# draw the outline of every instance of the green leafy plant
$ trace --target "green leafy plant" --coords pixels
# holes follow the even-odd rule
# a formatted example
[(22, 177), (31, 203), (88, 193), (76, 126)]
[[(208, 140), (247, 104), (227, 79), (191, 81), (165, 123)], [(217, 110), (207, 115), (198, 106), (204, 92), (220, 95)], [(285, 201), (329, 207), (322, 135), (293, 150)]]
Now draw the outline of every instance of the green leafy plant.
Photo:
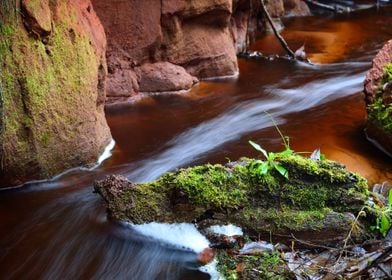
[(388, 200), (386, 205), (381, 206), (377, 204), (371, 204), (373, 205), (367, 207), (376, 217), (376, 221), (374, 225), (369, 228), (373, 230), (377, 231), (383, 235), (385, 237), (388, 233), (389, 231), (392, 227), (392, 190), (389, 190), (388, 195)]
[(288, 179), (289, 175), (287, 169), (279, 163), (279, 158), (289, 155), (294, 153), (294, 151), (290, 149), (289, 142), (289, 137), (283, 135), (273, 117), (267, 112), (265, 112), (271, 120), (280, 136), (282, 140), (282, 143), (286, 149), (282, 152), (275, 153), (271, 152), (268, 152), (264, 149), (258, 144), (250, 140), (248, 141), (251, 146), (258, 151), (262, 153), (266, 160), (264, 161), (260, 160), (254, 161), (254, 167), (257, 173), (264, 175), (271, 171), (271, 170), (275, 170), (279, 172), (282, 176)]
[(388, 196), (388, 200), (387, 205), (383, 206), (384, 207), (379, 206), (376, 204), (373, 206), (376, 211), (377, 215), (376, 221), (376, 225), (372, 227), (373, 229), (377, 230), (385, 237), (388, 233), (392, 226), (392, 190), (390, 190)]
[(272, 170), (276, 170), (277, 171), (283, 176), (288, 179), (289, 175), (288, 172), (285, 167), (284, 167), (279, 163), (278, 159), (283, 156), (288, 155), (293, 153), (293, 151), (289, 148), (282, 152), (277, 153), (269, 152), (268, 152), (261, 147), (261, 146), (254, 142), (250, 140), (249, 143), (254, 148), (258, 151), (260, 151), (265, 158), (267, 160), (263, 161), (261, 160), (257, 160), (253, 163), (256, 165), (255, 168), (258, 173), (262, 175), (266, 174)]

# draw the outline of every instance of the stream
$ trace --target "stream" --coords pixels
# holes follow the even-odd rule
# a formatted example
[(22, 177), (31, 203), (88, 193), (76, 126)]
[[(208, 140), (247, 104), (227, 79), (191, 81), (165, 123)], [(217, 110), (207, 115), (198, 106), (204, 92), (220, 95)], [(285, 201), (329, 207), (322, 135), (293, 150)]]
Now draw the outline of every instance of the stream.
[[(307, 52), (314, 65), (298, 63), (284, 59), (239, 59), (240, 75), (236, 77), (204, 81), (185, 94), (147, 96), (135, 103), (108, 107), (106, 114), (116, 144), (110, 157), (94, 170), (73, 170), (51, 181), (30, 183), (21, 188), (0, 191), (0, 279), (210, 279), (209, 275), (199, 271), (195, 255), (209, 244), (198, 232), (186, 226), (177, 228), (157, 227), (142, 229), (108, 220), (101, 198), (93, 192), (92, 182), (109, 174), (122, 174), (136, 182), (144, 182), (157, 178), (163, 173), (181, 167), (205, 163), (222, 163), (245, 156), (258, 157), (257, 153), (247, 142), (253, 140), (269, 151), (283, 150), (280, 137), (266, 111), (271, 115), (284, 135), (290, 136), (290, 147), (298, 152), (311, 152), (319, 147), (328, 159), (342, 162), (351, 170), (359, 172), (368, 179), (370, 185), (379, 182), (392, 181), (392, 160), (368, 142), (363, 131), (366, 117), (362, 91), (364, 78), (374, 56), (386, 41), (392, 38), (392, 8), (386, 8), (378, 11), (374, 9), (347, 15), (290, 18), (283, 20), (286, 27), (283, 35), (294, 49), (305, 43)], [(261, 36), (250, 48), (268, 54), (284, 54), (272, 35)], [(157, 240), (160, 235), (168, 237), (165, 242)]]

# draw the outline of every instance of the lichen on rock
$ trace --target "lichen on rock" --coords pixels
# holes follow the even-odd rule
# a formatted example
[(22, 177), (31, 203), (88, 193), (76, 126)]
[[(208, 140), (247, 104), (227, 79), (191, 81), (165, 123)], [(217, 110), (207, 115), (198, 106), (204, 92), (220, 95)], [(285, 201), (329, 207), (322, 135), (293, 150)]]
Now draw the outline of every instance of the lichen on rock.
[(242, 227), (245, 233), (255, 238), (272, 233), (281, 236), (294, 234), (305, 235), (316, 241), (330, 241), (345, 235), (353, 222), (353, 216), (344, 213), (358, 213), (364, 205), (368, 195), (366, 180), (357, 174), (349, 172), (342, 165), (329, 161), (314, 161), (298, 155), (290, 155), (279, 158), (280, 162), (289, 172), (291, 178), (287, 179), (274, 171), (261, 176), (255, 169), (256, 160), (244, 158), (238, 162), (225, 165), (203, 165), (181, 169), (171, 173), (166, 173), (153, 182), (142, 184), (132, 184), (126, 178), (119, 176), (111, 176), (104, 180), (95, 183), (95, 188), (103, 197), (112, 218), (136, 223), (161, 222), (196, 222), (201, 229), (214, 225), (231, 223)]

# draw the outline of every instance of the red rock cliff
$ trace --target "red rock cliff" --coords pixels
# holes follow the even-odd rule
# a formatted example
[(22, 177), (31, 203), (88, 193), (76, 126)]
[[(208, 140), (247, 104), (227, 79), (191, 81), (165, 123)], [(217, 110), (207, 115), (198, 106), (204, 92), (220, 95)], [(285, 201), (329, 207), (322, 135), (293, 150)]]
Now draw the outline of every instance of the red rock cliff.
[(94, 163), (112, 138), (104, 114), (106, 67), (105, 57), (106, 41), (104, 30), (89, 0), (29, 0), (17, 1), (19, 13), (13, 14), (13, 0), (4, 0), (0, 8), (0, 70), (0, 89), (1, 97), (0, 110), (1, 114), (0, 131), (1, 142), (0, 153), (0, 185), (16, 185), (30, 179), (47, 178), (72, 167)]
[[(109, 101), (117, 100), (124, 100), (147, 88), (139, 83), (144, 78), (140, 76), (147, 72), (142, 69), (144, 64), (148, 63), (149, 73), (155, 72), (154, 76), (169, 79), (179, 80), (184, 89), (189, 89), (198, 79), (192, 78), (188, 74), (200, 78), (234, 75), (238, 73), (236, 53), (243, 51), (246, 45), (246, 35), (248, 28), (255, 31), (257, 23), (259, 0), (157, 0), (115, 0), (111, 1), (93, 0), (93, 4), (105, 28), (108, 38), (108, 50), (107, 54), (109, 70), (108, 89)], [(309, 14), (306, 4), (299, 0), (267, 1), (268, 7), (274, 17), (279, 17), (286, 14), (299, 15)], [(149, 78), (149, 91), (167, 91), (178, 90), (173, 81), (163, 85)], [(165, 62), (165, 64), (153, 65), (158, 62)], [(187, 71), (188, 77), (184, 75)]]

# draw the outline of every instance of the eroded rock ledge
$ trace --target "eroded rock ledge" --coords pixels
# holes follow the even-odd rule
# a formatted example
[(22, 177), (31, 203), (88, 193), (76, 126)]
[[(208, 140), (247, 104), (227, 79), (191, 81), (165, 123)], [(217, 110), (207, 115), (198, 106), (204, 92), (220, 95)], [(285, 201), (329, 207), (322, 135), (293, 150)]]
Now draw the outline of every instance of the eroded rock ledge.
[(289, 155), (280, 157), (280, 162), (291, 174), (288, 180), (273, 170), (263, 176), (256, 172), (258, 162), (251, 159), (243, 159), (239, 162), (225, 165), (203, 165), (179, 170), (173, 173), (167, 173), (155, 181), (144, 184), (134, 184), (121, 176), (110, 176), (106, 179), (95, 183), (95, 189), (103, 198), (111, 218), (118, 220), (123, 220), (138, 224), (153, 222), (179, 223), (181, 222), (196, 223), (201, 230), (211, 225), (232, 224), (242, 227), (246, 235), (256, 239), (265, 236), (268, 241), (271, 235), (289, 240), (292, 234), (299, 238), (321, 243), (338, 241), (344, 238), (351, 227), (354, 217), (364, 205), (368, 195), (366, 179), (348, 171), (342, 166), (332, 161), (313, 161), (297, 155)]
[[(215, 77), (236, 75), (238, 71), (236, 54), (245, 50), (247, 43), (247, 31), (255, 32), (257, 28), (263, 25), (259, 10), (259, 0), (211, 0), (207, 1), (193, 0), (143, 0), (114, 1), (92, 0), (93, 4), (105, 28), (108, 39), (108, 50), (107, 54), (109, 74), (108, 79), (108, 103), (126, 101), (145, 89), (139, 82), (145, 78), (137, 74), (143, 73), (144, 64), (149, 64), (154, 70), (154, 77), (165, 76), (172, 64), (181, 69), (177, 78), (181, 80), (187, 80), (189, 75), (193, 76), (199, 79)], [(277, 1), (266, 1), (268, 8), (275, 19), (287, 15), (294, 16), (311, 14), (307, 6), (302, 0), (281, 0)], [(166, 85), (161, 91), (174, 91), (178, 88)], [(170, 76), (166, 77), (171, 85), (176, 81)], [(162, 62), (171, 63), (164, 65), (153, 65)], [(187, 89), (190, 83), (185, 83), (183, 89)]]

